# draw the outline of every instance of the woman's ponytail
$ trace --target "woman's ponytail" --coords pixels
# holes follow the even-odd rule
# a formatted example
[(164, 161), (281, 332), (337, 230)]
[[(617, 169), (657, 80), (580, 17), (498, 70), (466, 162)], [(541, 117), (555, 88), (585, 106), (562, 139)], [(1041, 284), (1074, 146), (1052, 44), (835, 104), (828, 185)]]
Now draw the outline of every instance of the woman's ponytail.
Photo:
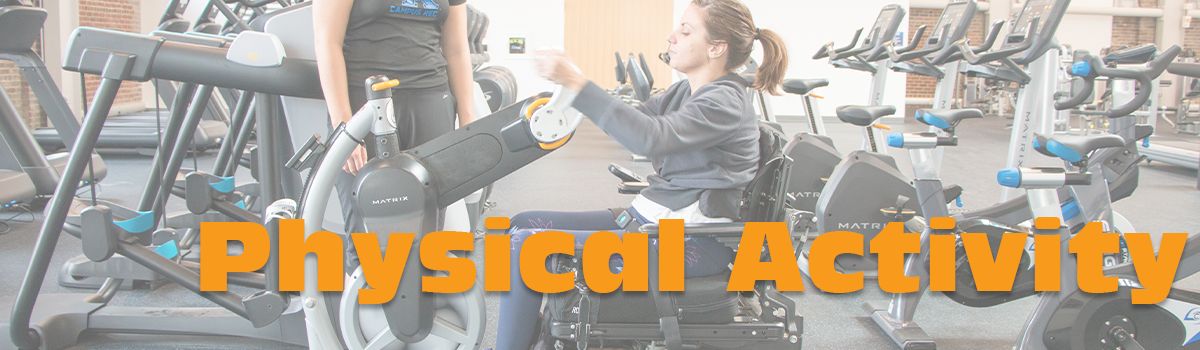
[(788, 60), (787, 50), (781, 37), (774, 31), (756, 28), (748, 7), (738, 0), (693, 0), (692, 4), (703, 10), (705, 25), (708, 31), (709, 43), (725, 42), (728, 46), (728, 59), (726, 69), (732, 71), (744, 65), (749, 61), (754, 41), (759, 41), (764, 49), (764, 62), (758, 69), (752, 88), (772, 94), (777, 95), (787, 68)]
[(772, 95), (780, 95), (778, 89), (781, 85), (784, 78), (789, 60), (787, 50), (781, 37), (775, 32), (768, 29), (758, 29), (757, 38), (763, 48), (763, 64), (758, 68), (752, 88), (766, 92)]

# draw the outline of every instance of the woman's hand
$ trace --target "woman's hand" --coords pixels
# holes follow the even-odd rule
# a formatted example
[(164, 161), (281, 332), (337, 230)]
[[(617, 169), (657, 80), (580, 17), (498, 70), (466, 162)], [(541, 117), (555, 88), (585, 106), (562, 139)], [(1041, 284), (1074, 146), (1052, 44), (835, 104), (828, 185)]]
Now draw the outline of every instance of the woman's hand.
[(580, 92), (589, 81), (567, 57), (562, 51), (556, 50), (537, 50), (536, 66), (539, 75), (557, 84), (561, 85), (576, 93)]
[(344, 170), (352, 175), (356, 175), (365, 164), (368, 161), (365, 149), (362, 145), (358, 145), (352, 153), (343, 167)]

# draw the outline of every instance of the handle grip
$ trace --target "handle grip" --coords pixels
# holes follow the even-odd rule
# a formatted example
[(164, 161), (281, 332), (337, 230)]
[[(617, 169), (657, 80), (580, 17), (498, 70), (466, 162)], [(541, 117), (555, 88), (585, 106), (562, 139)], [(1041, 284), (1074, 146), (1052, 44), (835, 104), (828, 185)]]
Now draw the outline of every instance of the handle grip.
[(813, 59), (816, 60), (828, 57), (832, 55), (836, 55), (837, 52), (849, 50), (853, 48), (858, 41), (863, 30), (861, 27), (855, 33), (853, 38), (850, 44), (842, 48), (833, 48), (833, 42), (828, 43), (819, 48), (818, 52), (813, 56)]
[(917, 58), (942, 49), (946, 46), (946, 42), (944, 39), (948, 37), (950, 32), (950, 26), (944, 27), (940, 37), (943, 40), (939, 40), (938, 44), (918, 50), (911, 51), (903, 53), (898, 53), (890, 48), (887, 49), (889, 57), (892, 61), (897, 63)]
[(1036, 17), (1031, 20), (1026, 32), (1027, 34), (1023, 40), (1019, 45), (1006, 49), (981, 53), (977, 53), (968, 46), (964, 40), (957, 42), (955, 45), (959, 46), (959, 50), (968, 62), (976, 65), (983, 64), (1009, 57), (1032, 47), (1034, 40), (1033, 30), (1037, 28), (1040, 21), (1040, 17)]
[[(871, 62), (875, 62), (884, 59), (890, 58), (889, 49), (892, 49), (893, 42), (892, 41), (881, 43), (867, 56), (866, 61)], [(909, 44), (901, 48), (893, 49), (897, 54), (909, 52), (917, 48), (922, 39), (927, 28), (927, 25), (921, 25), (918, 28)]]
[(1141, 88), (1130, 102), (1121, 106), (1110, 108), (1105, 115), (1110, 118), (1124, 117), (1129, 115), (1141, 107), (1151, 97), (1153, 80), (1163, 73), (1183, 49), (1178, 45), (1173, 45), (1143, 67), (1127, 68), (1110, 68), (1103, 65), (1099, 57), (1095, 55), (1088, 55), (1088, 61), (1096, 75), (1136, 80)]

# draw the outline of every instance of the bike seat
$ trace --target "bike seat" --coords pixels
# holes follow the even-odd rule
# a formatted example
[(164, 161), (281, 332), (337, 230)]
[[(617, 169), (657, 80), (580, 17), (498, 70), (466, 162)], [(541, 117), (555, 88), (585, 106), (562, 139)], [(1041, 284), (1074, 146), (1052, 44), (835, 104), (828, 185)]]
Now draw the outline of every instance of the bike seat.
[(1117, 135), (1107, 134), (1102, 135), (1084, 135), (1080, 136), (1070, 135), (1056, 135), (1048, 137), (1037, 135), (1034, 146), (1039, 152), (1044, 154), (1048, 153), (1064, 160), (1071, 162), (1077, 162), (1083, 159), (1085, 155), (1099, 149), (1114, 147), (1123, 147), (1125, 143), (1123, 138)]
[(977, 109), (918, 109), (915, 115), (917, 120), (925, 124), (933, 126), (944, 130), (955, 127), (963, 119), (983, 118), (982, 112)]
[(878, 118), (894, 114), (897, 109), (893, 106), (864, 106), (847, 105), (836, 108), (836, 115), (841, 121), (855, 125), (864, 127), (872, 125)]
[(799, 95), (805, 95), (809, 93), (813, 90), (820, 87), (828, 86), (829, 82), (828, 79), (788, 79), (783, 81), (783, 90), (786, 92)]

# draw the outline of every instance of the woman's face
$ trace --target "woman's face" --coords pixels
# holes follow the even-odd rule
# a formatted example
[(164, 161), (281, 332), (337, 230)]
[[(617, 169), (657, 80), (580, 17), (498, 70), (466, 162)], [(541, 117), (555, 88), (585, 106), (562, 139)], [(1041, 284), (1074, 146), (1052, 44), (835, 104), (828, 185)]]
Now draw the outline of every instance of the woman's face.
[(710, 52), (714, 46), (708, 43), (707, 31), (704, 25), (700, 9), (693, 5), (689, 5), (682, 14), (680, 25), (668, 35), (667, 40), (670, 44), (668, 52), (670, 59), (669, 65), (680, 72), (686, 74), (705, 64), (710, 58)]

